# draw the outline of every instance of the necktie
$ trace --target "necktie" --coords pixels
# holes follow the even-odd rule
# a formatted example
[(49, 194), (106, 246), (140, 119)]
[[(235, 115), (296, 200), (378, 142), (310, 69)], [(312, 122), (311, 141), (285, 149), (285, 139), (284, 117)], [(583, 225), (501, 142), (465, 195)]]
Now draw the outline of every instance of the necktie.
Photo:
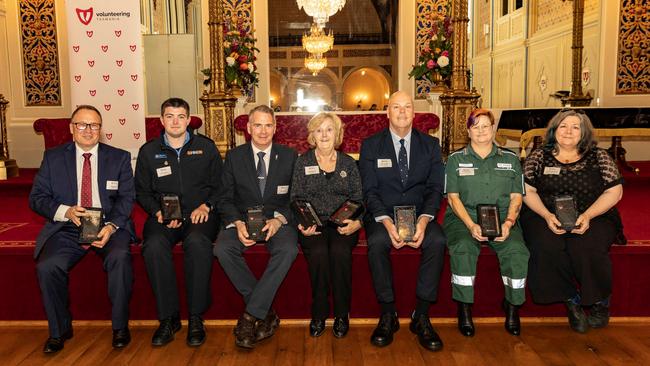
[(266, 172), (266, 168), (263, 158), (264, 160), (265, 152), (259, 152), (257, 153), (258, 157), (257, 170), (257, 175), (259, 188), (262, 195), (263, 197), (265, 186), (267, 173)]
[(398, 165), (400, 173), (401, 179), (402, 184), (405, 185), (407, 181), (408, 177), (408, 162), (406, 150), (404, 145), (405, 141), (404, 139), (400, 139), (400, 142), (401, 146), (399, 152), (398, 161)]
[(84, 161), (82, 171), (81, 196), (80, 202), (82, 207), (92, 207), (92, 188), (91, 177), (92, 179), (91, 170), (91, 165), (90, 161), (91, 153), (85, 153), (81, 155), (84, 157)]

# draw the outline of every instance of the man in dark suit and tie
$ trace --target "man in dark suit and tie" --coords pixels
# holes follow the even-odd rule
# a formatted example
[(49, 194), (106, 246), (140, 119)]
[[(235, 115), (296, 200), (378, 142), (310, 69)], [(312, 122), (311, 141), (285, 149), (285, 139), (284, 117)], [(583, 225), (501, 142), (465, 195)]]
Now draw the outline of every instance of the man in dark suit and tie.
[[(70, 127), (73, 141), (46, 151), (30, 195), (30, 208), (48, 220), (37, 239), (34, 255), (37, 273), (48, 321), (50, 335), (43, 349), (44, 353), (54, 353), (62, 349), (65, 341), (73, 336), (72, 319), (68, 305), (68, 271), (92, 249), (103, 258), (104, 269), (108, 274), (108, 291), (112, 306), (113, 348), (123, 348), (131, 341), (128, 326), (128, 307), (133, 281), (131, 255), (129, 245), (134, 234), (130, 217), (135, 195), (130, 153), (98, 142), (103, 121), (100, 112), (93, 106), (81, 105), (72, 113)], [(80, 219), (89, 207), (102, 208), (103, 226), (98, 235), (99, 239), (89, 246), (78, 244)]]
[[(231, 281), (244, 298), (246, 305), (245, 311), (239, 319), (235, 328), (235, 342), (238, 347), (251, 349), (260, 341), (272, 336), (279, 324), (279, 318), (271, 306), (278, 288), (284, 279), (298, 252), (296, 230), (286, 222), (290, 219), (289, 193), (294, 163), (297, 156), (294, 150), (282, 145), (272, 143), (276, 125), (273, 110), (263, 104), (251, 110), (247, 127), (252, 141), (228, 151), (225, 161), (218, 209), (225, 227), (219, 235), (214, 253)], [(249, 269), (243, 257), (244, 251), (256, 243), (249, 234), (246, 223), (247, 211), (252, 208), (261, 208), (265, 221), (262, 238), (271, 256), (263, 276), (258, 280)]]
[[(443, 188), (444, 171), (438, 139), (412, 128), (414, 115), (413, 99), (407, 94), (399, 91), (391, 96), (388, 106), (389, 127), (363, 141), (360, 156), (360, 169), (367, 212), (365, 219), (368, 247), (368, 257), (373, 283), (382, 314), (378, 325), (371, 337), (371, 343), (377, 346), (386, 346), (392, 342), (394, 333), (400, 328), (396, 311), (390, 255), (391, 247), (398, 249), (407, 245), (422, 251), (416, 290), (417, 299), (415, 309), (411, 316), (410, 330), (417, 335), (421, 345), (429, 350), (436, 351), (442, 349), (443, 343), (431, 325), (428, 314), (431, 303), (436, 301), (438, 284), (443, 263), (446, 238), (439, 224), (434, 220), (441, 203)], [(394, 221), (394, 206), (416, 206), (416, 226), (412, 241), (401, 240)]]

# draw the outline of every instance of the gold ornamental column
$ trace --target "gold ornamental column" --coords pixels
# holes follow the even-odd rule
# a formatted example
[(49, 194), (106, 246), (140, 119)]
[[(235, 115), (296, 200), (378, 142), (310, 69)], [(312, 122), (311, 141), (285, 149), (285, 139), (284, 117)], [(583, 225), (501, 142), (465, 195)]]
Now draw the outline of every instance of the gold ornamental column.
[(224, 12), (223, 0), (209, 0), (209, 16), (210, 62), (211, 78), (209, 91), (205, 91), (200, 99), (204, 109), (205, 134), (212, 139), (219, 149), (223, 157), (227, 151), (235, 146), (234, 115), (234, 110), (237, 99), (226, 85), (225, 78), (225, 61), (223, 44)]
[(445, 158), (450, 153), (465, 146), (468, 141), (466, 129), (466, 120), (472, 109), (476, 108), (480, 96), (474, 88), (470, 91), (467, 78), (467, 47), (468, 43), (467, 30), (469, 20), (466, 0), (449, 0), (452, 2), (451, 11), (452, 22), (454, 27), (453, 42), (451, 87), (440, 96), (440, 100), (443, 106), (443, 130), (442, 153)]
[(582, 72), (583, 31), (584, 0), (573, 0), (573, 26), (572, 49), (572, 83), (570, 95), (561, 99), (564, 105), (579, 106), (589, 106), (593, 98), (589, 94), (583, 95), (581, 74)]
[(19, 170), (15, 160), (9, 158), (9, 151), (7, 137), (7, 128), (6, 110), (9, 103), (1, 93), (0, 95), (0, 145), (1, 143), (0, 152), (0, 180), (7, 180), (8, 178), (17, 177), (19, 174)]

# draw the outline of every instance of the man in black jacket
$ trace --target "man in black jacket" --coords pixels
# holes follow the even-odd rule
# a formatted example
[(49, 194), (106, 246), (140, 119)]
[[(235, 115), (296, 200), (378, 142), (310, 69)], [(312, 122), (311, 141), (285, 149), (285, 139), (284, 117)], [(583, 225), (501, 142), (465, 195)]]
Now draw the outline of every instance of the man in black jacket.
[[(297, 156), (294, 150), (282, 145), (272, 143), (276, 125), (273, 110), (263, 104), (251, 110), (247, 127), (252, 137), (252, 141), (228, 151), (225, 161), (218, 209), (225, 227), (218, 238), (214, 253), (231, 281), (244, 298), (246, 305), (245, 311), (239, 319), (235, 331), (235, 345), (245, 348), (253, 348), (256, 343), (273, 335), (280, 321), (271, 306), (277, 290), (284, 279), (297, 254), (297, 234), (294, 228), (286, 224), (291, 216), (289, 207), (290, 187), (294, 163)], [(249, 269), (243, 257), (244, 250), (256, 243), (249, 234), (246, 223), (247, 211), (252, 208), (261, 208), (265, 221), (262, 239), (271, 256), (263, 276), (258, 280)]]
[[(188, 102), (178, 98), (170, 98), (161, 105), (161, 121), (165, 129), (161, 136), (143, 145), (138, 155), (135, 178), (137, 201), (149, 215), (144, 228), (143, 254), (148, 275), (156, 300), (160, 325), (153, 335), (152, 345), (157, 346), (165, 345), (174, 339), (174, 335), (181, 327), (179, 309), (179, 299), (172, 255), (172, 249), (177, 242), (183, 241), (185, 281), (189, 314), (187, 345), (200, 346), (205, 340), (206, 334), (201, 316), (209, 307), (211, 298), (210, 281), (212, 266), (212, 245), (219, 231), (219, 220), (215, 209), (222, 167), (222, 160), (214, 142), (205, 136), (193, 134), (188, 128), (190, 118)], [(161, 199), (162, 195), (176, 195), (180, 202), (182, 219), (165, 221), (161, 211)]]

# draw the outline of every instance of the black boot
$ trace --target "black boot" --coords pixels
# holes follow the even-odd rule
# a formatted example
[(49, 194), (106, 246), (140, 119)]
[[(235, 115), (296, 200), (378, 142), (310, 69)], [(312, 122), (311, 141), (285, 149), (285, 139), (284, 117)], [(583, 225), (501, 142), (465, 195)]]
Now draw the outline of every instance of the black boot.
[(502, 304), (505, 314), (505, 322), (504, 324), (506, 331), (513, 335), (518, 336), (520, 335), (521, 329), (520, 320), (519, 316), (518, 311), (519, 306), (514, 305), (510, 303), (504, 299)]
[(570, 326), (573, 330), (579, 333), (586, 333), (588, 329), (588, 323), (587, 318), (583, 310), (581, 305), (573, 303), (572, 301), (566, 301), (565, 304), (567, 308), (568, 318)]
[(458, 328), (460, 332), (463, 336), (470, 337), (474, 336), (475, 330), (472, 318), (471, 308), (472, 304), (468, 303), (458, 302)]
[(601, 303), (596, 303), (590, 307), (589, 315), (587, 321), (590, 327), (595, 328), (602, 328), (608, 325), (609, 319), (609, 307)]

